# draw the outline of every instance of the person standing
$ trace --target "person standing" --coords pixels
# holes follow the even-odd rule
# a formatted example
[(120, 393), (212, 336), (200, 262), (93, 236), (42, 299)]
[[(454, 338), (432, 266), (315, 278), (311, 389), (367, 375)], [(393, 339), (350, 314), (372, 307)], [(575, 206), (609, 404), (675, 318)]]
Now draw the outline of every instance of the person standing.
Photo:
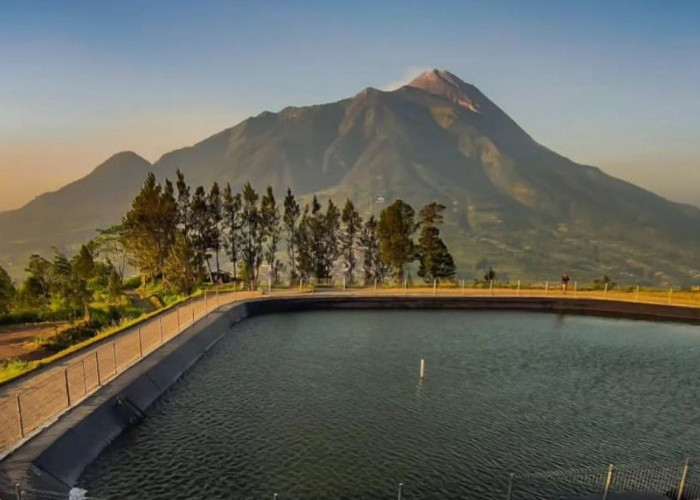
[(564, 272), (561, 278), (562, 290), (563, 293), (565, 294), (567, 290), (570, 279), (568, 273)]

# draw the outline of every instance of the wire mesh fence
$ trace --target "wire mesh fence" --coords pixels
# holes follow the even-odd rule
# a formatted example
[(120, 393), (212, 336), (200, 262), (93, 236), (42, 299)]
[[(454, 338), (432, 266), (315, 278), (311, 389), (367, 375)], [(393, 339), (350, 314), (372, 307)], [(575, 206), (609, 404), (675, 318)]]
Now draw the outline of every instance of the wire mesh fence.
[(106, 383), (219, 306), (236, 300), (250, 298), (259, 294), (252, 292), (221, 292), (216, 291), (186, 302), (115, 335), (113, 340), (104, 341), (94, 346), (83, 349), (78, 355), (67, 361), (59, 361), (23, 383), (6, 387), (0, 398), (0, 458), (22, 440), (48, 424)]
[(594, 468), (561, 470), (518, 475), (510, 474), (508, 490), (503, 497), (507, 500), (534, 500), (538, 499), (565, 500), (613, 500), (617, 498), (640, 499), (700, 500), (700, 467), (689, 459), (684, 462), (620, 466), (610, 465), (606, 467)]

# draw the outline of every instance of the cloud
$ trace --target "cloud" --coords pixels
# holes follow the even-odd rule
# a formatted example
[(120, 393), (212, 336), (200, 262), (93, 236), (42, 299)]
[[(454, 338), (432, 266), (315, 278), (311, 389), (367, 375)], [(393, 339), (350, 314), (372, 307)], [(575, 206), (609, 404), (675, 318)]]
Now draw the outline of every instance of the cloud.
[(381, 90), (390, 91), (395, 90), (407, 84), (408, 83), (420, 74), (432, 68), (426, 67), (410, 66), (404, 70), (402, 77), (400, 79), (394, 80), (384, 85)]

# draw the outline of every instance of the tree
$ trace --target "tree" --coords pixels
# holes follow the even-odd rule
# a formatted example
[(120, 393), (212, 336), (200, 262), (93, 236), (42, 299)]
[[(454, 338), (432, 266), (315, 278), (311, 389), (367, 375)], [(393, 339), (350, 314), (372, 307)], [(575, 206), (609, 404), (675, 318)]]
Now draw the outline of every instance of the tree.
[(51, 265), (51, 276), (52, 298), (58, 302), (62, 308), (66, 308), (73, 312), (74, 317), (77, 312), (82, 310), (87, 321), (90, 321), (90, 313), (89, 306), (92, 294), (88, 287), (87, 280), (81, 277), (75, 265), (77, 261), (75, 258), (71, 261), (61, 252), (54, 247), (54, 256)]
[(263, 233), (266, 241), (266, 246), (264, 250), (264, 257), (270, 268), (271, 279), (273, 283), (277, 283), (279, 278), (277, 273), (279, 268), (278, 262), (275, 260), (281, 234), (281, 219), (280, 212), (273, 193), (272, 187), (268, 185), (266, 193), (261, 200), (261, 221)]
[(338, 242), (338, 237), (340, 229), (340, 212), (337, 206), (329, 198), (325, 214), (322, 220), (322, 239), (321, 252), (319, 259), (322, 264), (322, 278), (330, 278), (332, 275), (333, 268), (338, 256), (339, 247)]
[(191, 218), (192, 244), (197, 260), (206, 264), (210, 279), (213, 283), (213, 275), (211, 265), (209, 259), (211, 256), (208, 252), (212, 246), (213, 232), (212, 221), (208, 203), (207, 194), (202, 186), (198, 186), (192, 198), (191, 207)]
[(200, 275), (201, 261), (195, 252), (182, 229), (178, 229), (175, 236), (175, 241), (171, 248), (169, 255), (164, 267), (165, 284), (166, 288), (174, 292), (189, 294), (193, 292), (196, 281), (196, 277)]
[(241, 212), (242, 208), (242, 198), (240, 193), (233, 194), (230, 184), (228, 182), (223, 192), (223, 203), (222, 208), (223, 214), (223, 225), (227, 252), (233, 265), (234, 277), (237, 277), (237, 264), (240, 257), (240, 251), (242, 240), (242, 216)]
[(402, 281), (404, 277), (404, 269), (406, 264), (414, 260), (415, 252), (412, 236), (417, 227), (414, 218), (416, 214), (410, 205), (399, 199), (381, 211), (377, 229), (380, 240), (380, 251), (382, 260), (394, 269), (396, 279)]
[(25, 269), (27, 276), (22, 285), (21, 291), (21, 295), (24, 301), (31, 305), (40, 307), (48, 304), (50, 300), (50, 284), (51, 262), (37, 254), (32, 254), (29, 259), (28, 265)]
[(343, 224), (343, 230), (340, 235), (340, 251), (343, 256), (344, 262), (345, 276), (348, 284), (352, 284), (354, 280), (354, 271), (356, 264), (355, 249), (357, 237), (362, 228), (362, 219), (351, 200), (347, 199), (341, 215), (341, 220)]
[(297, 278), (296, 245), (296, 240), (297, 222), (301, 213), (300, 207), (290, 189), (288, 187), (284, 202), (283, 225), (285, 230), (287, 245), (287, 250), (290, 267), (290, 280), (294, 280)]
[(0, 265), (0, 314), (5, 314), (10, 311), (16, 292), (14, 284), (6, 270)]
[(210, 249), (214, 251), (217, 275), (220, 271), (219, 255), (222, 244), (221, 225), (223, 216), (222, 211), (222, 201), (218, 183), (214, 182), (209, 193), (207, 206), (209, 218), (209, 232), (208, 236)]
[(444, 221), (443, 212), (446, 206), (433, 202), (423, 207), (420, 212), (420, 233), (417, 247), (420, 266), (417, 274), (427, 282), (438, 280), (454, 278), (456, 268), (453, 259), (446, 246), (440, 237), (440, 232), (437, 226)]
[(123, 219), (122, 224), (123, 229), (122, 240), (127, 250), (130, 264), (137, 268), (142, 274), (144, 282), (149, 279), (154, 280), (161, 276), (164, 262), (174, 238), (178, 215), (172, 184), (167, 182), (164, 190), (160, 184), (156, 184), (155, 175), (151, 172), (147, 177), (142, 189), (133, 201), (130, 209)]
[(314, 273), (314, 255), (313, 251), (311, 215), (309, 205), (306, 203), (297, 228), (294, 233), (294, 243), (297, 250), (297, 266), (298, 278), (307, 279)]
[(377, 232), (377, 221), (372, 214), (364, 224), (360, 233), (359, 239), (359, 243), (362, 250), (363, 260), (363, 267), (364, 281), (366, 285), (371, 284), (375, 279), (379, 280), (383, 278), (385, 268), (381, 258), (380, 247), (380, 241)]
[(120, 283), (124, 278), (124, 274), (126, 259), (126, 249), (123, 243), (123, 229), (121, 225), (115, 225), (105, 229), (98, 229), (99, 234), (95, 240), (96, 246), (96, 250), (100, 255), (104, 255), (107, 260), (111, 262), (117, 273)]
[(262, 232), (260, 211), (258, 205), (259, 196), (248, 182), (245, 185), (242, 192), (242, 239), (241, 252), (242, 260), (246, 267), (251, 282), (257, 283), (257, 271), (262, 260)]

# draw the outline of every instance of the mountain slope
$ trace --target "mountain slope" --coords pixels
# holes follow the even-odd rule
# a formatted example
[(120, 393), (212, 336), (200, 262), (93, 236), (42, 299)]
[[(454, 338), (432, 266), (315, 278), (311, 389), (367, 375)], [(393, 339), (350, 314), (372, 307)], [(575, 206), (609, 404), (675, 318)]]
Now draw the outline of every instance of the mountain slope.
[(47, 252), (53, 246), (70, 250), (72, 246), (95, 236), (95, 229), (105, 227), (119, 221), (121, 216), (128, 208), (132, 199), (138, 192), (148, 171), (152, 167), (151, 163), (133, 152), (121, 152), (111, 157), (85, 177), (67, 185), (56, 191), (43, 194), (20, 209), (0, 213), (0, 263), (15, 268), (24, 265), (29, 254), (36, 251)]
[[(579, 165), (537, 143), (501, 109), (476, 88), (445, 71), (427, 71), (397, 91), (385, 92), (367, 88), (353, 97), (333, 103), (302, 108), (288, 107), (278, 113), (264, 112), (195, 145), (166, 154), (151, 167), (159, 178), (173, 178), (177, 168), (182, 170), (191, 184), (231, 183), (237, 189), (248, 181), (261, 190), (269, 183), (280, 196), (288, 186), (299, 195), (317, 193), (322, 197), (352, 197), (361, 208), (378, 212), (382, 207), (373, 200), (402, 198), (415, 205), (438, 200), (450, 208), (445, 229), (447, 243), (454, 252), (462, 276), (469, 278), (485, 266), (494, 265), (502, 275), (524, 278), (557, 275), (565, 268), (583, 280), (608, 274), (621, 281), (694, 283), (698, 280), (694, 253), (700, 248), (700, 209), (671, 202), (606, 174), (594, 167)], [(119, 170), (119, 166), (103, 164), (94, 173), (54, 194), (63, 198), (39, 198), (19, 211), (0, 215), (0, 235), (17, 226), (17, 221), (50, 213), (58, 220), (66, 214), (97, 213), (104, 220), (117, 221), (142, 182), (148, 163), (128, 161), (133, 166), (132, 185), (111, 191), (95, 180), (99, 170)], [(77, 218), (52, 225), (53, 237), (71, 240), (77, 228), (97, 227), (92, 218), (77, 224)], [(37, 244), (41, 225), (20, 224), (19, 232), (12, 231), (13, 239), (27, 240), (25, 247)], [(104, 192), (92, 198), (77, 199), (68, 192)], [(7, 254), (7, 244), (1, 243), (0, 252)], [(102, 203), (109, 194), (113, 202)]]

